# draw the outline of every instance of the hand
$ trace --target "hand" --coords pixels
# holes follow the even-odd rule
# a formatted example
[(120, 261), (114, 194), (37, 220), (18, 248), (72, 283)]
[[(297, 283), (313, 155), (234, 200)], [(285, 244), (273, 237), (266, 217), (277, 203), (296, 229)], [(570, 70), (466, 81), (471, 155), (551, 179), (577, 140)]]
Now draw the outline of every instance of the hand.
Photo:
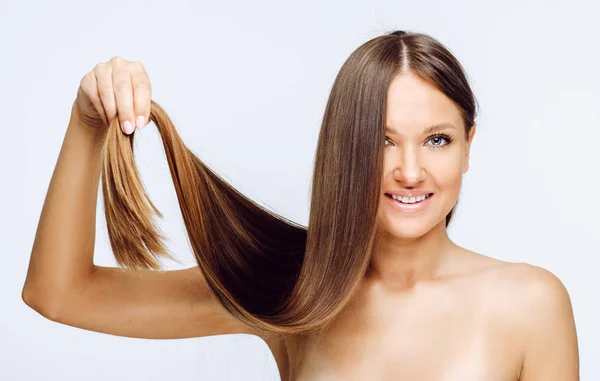
[(90, 127), (99, 128), (107, 128), (114, 117), (118, 116), (121, 127), (126, 134), (131, 134), (137, 126), (141, 130), (149, 121), (151, 102), (151, 83), (144, 67), (140, 62), (127, 61), (120, 57), (113, 57), (110, 61), (97, 64), (92, 71), (88, 72), (81, 80), (76, 99), (76, 110), (81, 121)]

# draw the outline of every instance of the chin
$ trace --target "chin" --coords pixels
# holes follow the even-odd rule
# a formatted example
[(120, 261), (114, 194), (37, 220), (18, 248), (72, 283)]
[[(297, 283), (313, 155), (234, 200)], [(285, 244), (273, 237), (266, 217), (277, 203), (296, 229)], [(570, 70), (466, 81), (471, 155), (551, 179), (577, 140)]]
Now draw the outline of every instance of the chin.
[(384, 229), (392, 238), (403, 239), (416, 239), (421, 237), (427, 234), (433, 227), (431, 224), (427, 224), (423, 222), (414, 221), (412, 222), (401, 221), (394, 223), (385, 225)]
[(445, 214), (441, 220), (424, 217), (426, 218), (397, 218), (397, 219), (389, 217), (379, 222), (380, 228), (391, 238), (413, 240), (424, 236), (441, 224), (445, 229)]

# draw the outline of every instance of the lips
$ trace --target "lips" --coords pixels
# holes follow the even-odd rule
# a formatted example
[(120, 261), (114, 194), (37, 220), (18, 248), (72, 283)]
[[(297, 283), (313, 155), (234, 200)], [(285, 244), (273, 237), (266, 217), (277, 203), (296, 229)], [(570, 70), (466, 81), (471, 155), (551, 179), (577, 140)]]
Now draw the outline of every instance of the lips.
[(411, 191), (407, 190), (395, 190), (393, 191), (388, 191), (384, 194), (388, 195), (392, 195), (400, 197), (415, 197), (425, 195), (431, 195), (434, 193), (433, 192), (425, 190), (415, 190)]
[(403, 203), (392, 198), (390, 194), (386, 193), (385, 198), (390, 202), (392, 207), (397, 210), (401, 212), (407, 213), (411, 213), (419, 212), (425, 210), (427, 206), (431, 203), (431, 199), (435, 196), (431, 194), (424, 200), (410, 204), (408, 203)]
[[(411, 198), (412, 197), (427, 196), (425, 199), (429, 198), (434, 195), (432, 194), (434, 193), (419, 193), (421, 194), (416, 194), (409, 196), (400, 195), (396, 194), (393, 194), (394, 196)], [(392, 194), (390, 193), (384, 193), (385, 196), (392, 198)], [(422, 200), (418, 202), (421, 202), (425, 200)]]

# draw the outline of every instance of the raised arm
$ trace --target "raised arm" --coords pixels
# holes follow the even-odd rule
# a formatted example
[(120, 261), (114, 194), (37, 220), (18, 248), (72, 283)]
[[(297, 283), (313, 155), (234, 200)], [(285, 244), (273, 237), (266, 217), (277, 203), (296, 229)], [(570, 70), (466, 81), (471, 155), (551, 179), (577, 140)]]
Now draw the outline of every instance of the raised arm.
[(142, 65), (115, 58), (109, 62), (100, 64), (82, 80), (41, 213), (31, 253), (29, 266), (22, 294), (25, 303), (44, 316), (55, 321), (89, 330), (124, 336), (144, 338), (179, 338), (231, 333), (254, 333), (230, 317), (212, 297), (199, 268), (173, 271), (138, 270), (128, 272), (118, 268), (95, 266), (93, 261), (97, 196), (102, 162), (102, 145), (110, 119), (119, 117), (125, 133), (133, 133), (124, 121), (134, 124), (135, 116), (142, 116), (142, 126), (148, 121), (150, 109), (150, 83)]

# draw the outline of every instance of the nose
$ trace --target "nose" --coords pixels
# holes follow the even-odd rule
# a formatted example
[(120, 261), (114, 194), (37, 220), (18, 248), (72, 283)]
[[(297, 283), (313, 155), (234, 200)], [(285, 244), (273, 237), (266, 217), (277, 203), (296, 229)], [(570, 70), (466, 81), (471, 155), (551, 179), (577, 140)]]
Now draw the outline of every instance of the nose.
[(408, 146), (400, 151), (399, 158), (394, 164), (395, 167), (393, 171), (393, 175), (394, 179), (400, 182), (405, 186), (411, 187), (417, 185), (424, 180), (425, 174), (425, 169), (422, 164), (418, 148)]

